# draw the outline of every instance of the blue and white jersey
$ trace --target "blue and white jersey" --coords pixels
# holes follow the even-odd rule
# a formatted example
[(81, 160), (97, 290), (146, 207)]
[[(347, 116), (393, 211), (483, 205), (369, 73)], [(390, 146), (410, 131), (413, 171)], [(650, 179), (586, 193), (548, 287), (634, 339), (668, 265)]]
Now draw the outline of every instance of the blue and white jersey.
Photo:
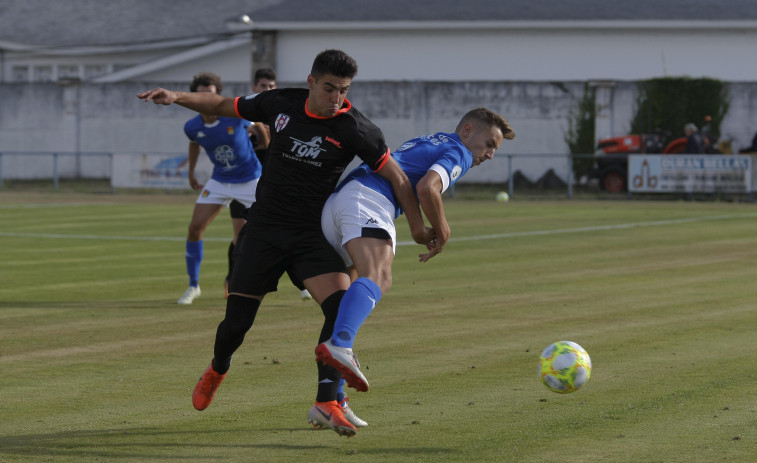
[(251, 122), (243, 119), (236, 118), (220, 117), (214, 122), (206, 125), (200, 114), (185, 123), (184, 132), (190, 140), (196, 142), (204, 149), (214, 166), (211, 178), (221, 183), (244, 183), (259, 178), (261, 174), (262, 167), (253, 149), (247, 130)]
[[(432, 135), (427, 135), (407, 141), (392, 154), (394, 158), (410, 180), (414, 190), (418, 182), (428, 171), (432, 170), (438, 173), (442, 181), (444, 192), (469, 170), (472, 165), (473, 159), (472, 153), (463, 145), (457, 134), (440, 132)], [(356, 180), (367, 187), (379, 192), (391, 201), (395, 207), (395, 218), (400, 215), (402, 211), (396, 199), (390, 182), (372, 171), (369, 166), (362, 164), (348, 174), (338, 187), (337, 191), (350, 180)]]

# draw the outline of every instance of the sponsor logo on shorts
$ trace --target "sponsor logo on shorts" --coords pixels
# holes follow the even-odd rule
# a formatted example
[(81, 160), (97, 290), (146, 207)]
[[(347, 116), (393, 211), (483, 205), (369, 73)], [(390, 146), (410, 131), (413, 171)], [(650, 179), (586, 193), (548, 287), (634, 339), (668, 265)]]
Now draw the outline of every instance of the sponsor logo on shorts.
[(367, 224), (379, 224), (379, 223), (376, 219), (372, 218), (369, 218), (366, 223)]
[(204, 189), (201, 195), (203, 196), (201, 197), (205, 197), (204, 198), (209, 196), (210, 195), (210, 191), (206, 189)]

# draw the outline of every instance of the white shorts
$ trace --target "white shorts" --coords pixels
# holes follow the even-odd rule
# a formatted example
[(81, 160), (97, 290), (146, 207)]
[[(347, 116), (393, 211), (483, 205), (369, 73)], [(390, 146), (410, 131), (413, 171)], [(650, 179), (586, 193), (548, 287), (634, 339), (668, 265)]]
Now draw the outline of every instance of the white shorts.
[(376, 236), (374, 231), (383, 230), (392, 243), (392, 251), (396, 254), (396, 230), (394, 224), (395, 208), (391, 201), (376, 191), (366, 187), (354, 179), (348, 183), (338, 192), (331, 194), (324, 206), (322, 214), (322, 228), (325, 236), (332, 246), (341, 256), (348, 267), (353, 264), (344, 246), (348, 242), (353, 239), (365, 236)]
[(209, 179), (204, 186), (196, 201), (196, 204), (220, 204), (227, 207), (232, 200), (236, 200), (243, 204), (248, 209), (255, 201), (255, 195), (258, 179), (253, 180), (245, 183), (222, 183), (212, 179)]

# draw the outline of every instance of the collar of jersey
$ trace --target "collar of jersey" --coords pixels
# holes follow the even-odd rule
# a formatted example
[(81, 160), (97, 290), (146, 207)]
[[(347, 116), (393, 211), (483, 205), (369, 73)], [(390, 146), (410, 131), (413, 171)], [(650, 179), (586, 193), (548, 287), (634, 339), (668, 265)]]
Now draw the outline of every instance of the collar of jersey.
[(334, 116), (330, 117), (326, 117), (315, 115), (317, 114), (312, 113), (308, 110), (307, 103), (310, 99), (308, 98), (305, 103), (305, 113), (310, 117), (317, 119), (329, 119), (335, 117), (340, 114), (347, 112), (351, 109), (351, 103), (345, 98), (343, 105), (337, 112)]

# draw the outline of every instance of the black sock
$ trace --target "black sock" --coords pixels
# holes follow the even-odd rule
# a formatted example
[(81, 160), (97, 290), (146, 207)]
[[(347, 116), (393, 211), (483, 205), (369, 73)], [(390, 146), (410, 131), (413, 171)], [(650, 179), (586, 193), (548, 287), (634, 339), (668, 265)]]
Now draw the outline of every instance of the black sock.
[[(342, 377), (338, 370), (330, 366), (317, 362), (318, 370), (318, 385), (316, 401), (321, 402), (336, 400), (338, 388)], [(340, 290), (327, 297), (321, 306), (325, 319), (318, 342), (321, 343), (329, 339), (332, 335), (340, 303), (343, 296), (346, 291)]]
[(224, 319), (219, 325), (217, 331), (214, 348), (213, 368), (217, 373), (222, 374), (226, 373), (230, 366), (232, 355), (242, 343), (247, 332), (251, 328), (261, 302), (257, 299), (245, 297), (237, 295), (229, 295), (227, 300), (226, 315)]

